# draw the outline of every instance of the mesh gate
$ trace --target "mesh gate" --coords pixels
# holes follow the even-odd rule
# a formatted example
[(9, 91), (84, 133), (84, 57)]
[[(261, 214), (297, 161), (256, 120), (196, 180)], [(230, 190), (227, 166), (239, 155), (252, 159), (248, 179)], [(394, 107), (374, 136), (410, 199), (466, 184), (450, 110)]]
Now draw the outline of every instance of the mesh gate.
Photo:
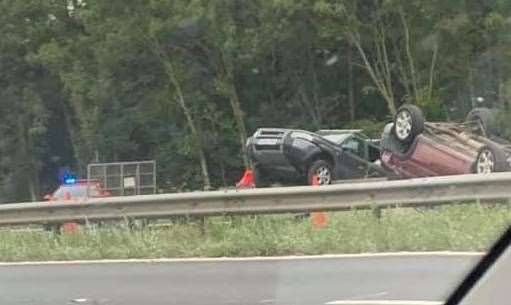
[(155, 161), (142, 161), (140, 162), (127, 162), (105, 163), (99, 163), (89, 164), (87, 170), (87, 178), (91, 180), (96, 180), (100, 182), (106, 191), (110, 192), (114, 196), (144, 195), (156, 193), (156, 165)]

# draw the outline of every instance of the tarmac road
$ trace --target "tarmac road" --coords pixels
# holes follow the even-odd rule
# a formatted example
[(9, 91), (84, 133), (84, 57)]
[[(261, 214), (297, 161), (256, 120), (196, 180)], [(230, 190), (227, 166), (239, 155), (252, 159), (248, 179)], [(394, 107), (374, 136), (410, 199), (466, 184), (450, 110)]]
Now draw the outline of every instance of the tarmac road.
[(443, 300), (480, 256), (467, 255), (396, 255), (384, 256), (371, 256), (262, 260), (257, 259), (205, 261), (98, 263), (14, 265), (0, 265), (0, 304), (11, 305), (57, 305), (61, 304), (106, 305), (155, 305), (164, 304), (187, 305), (206, 305), (210, 304), (229, 305), (236, 304), (259, 305), (263, 304), (296, 305), (321, 305), (346, 300)]

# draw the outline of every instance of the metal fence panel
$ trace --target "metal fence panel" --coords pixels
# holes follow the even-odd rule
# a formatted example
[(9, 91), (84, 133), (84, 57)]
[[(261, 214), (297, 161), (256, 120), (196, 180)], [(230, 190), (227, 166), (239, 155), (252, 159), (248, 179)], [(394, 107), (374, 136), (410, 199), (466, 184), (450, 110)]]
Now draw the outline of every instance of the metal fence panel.
[(138, 162), (125, 162), (103, 163), (94, 163), (88, 165), (87, 178), (91, 180), (96, 180), (100, 182), (106, 190), (114, 196), (145, 195), (156, 193), (156, 161), (140, 161)]

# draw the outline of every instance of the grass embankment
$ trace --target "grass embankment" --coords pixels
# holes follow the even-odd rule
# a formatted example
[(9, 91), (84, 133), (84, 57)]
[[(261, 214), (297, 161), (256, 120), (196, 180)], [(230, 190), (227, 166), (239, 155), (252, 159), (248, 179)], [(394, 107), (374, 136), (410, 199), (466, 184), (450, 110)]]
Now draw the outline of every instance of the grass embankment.
[(261, 256), (339, 253), (378, 252), (393, 251), (431, 251), (442, 250), (465, 251), (477, 251), (486, 250), (511, 221), (511, 207), (504, 205), (489, 207), (473, 204), (468, 205), (448, 206), (418, 213), (415, 209), (393, 209), (385, 210), (380, 220), (376, 219), (371, 211), (361, 211), (330, 213), (327, 229), (315, 229), (308, 219), (298, 220), (292, 216), (286, 215), (247, 217), (208, 217), (204, 226), (197, 222), (175, 222), (161, 228), (149, 227), (132, 231), (123, 226), (114, 226), (98, 228), (84, 228), (80, 232), (69, 234), (55, 234), (47, 232), (24, 232), (0, 231), (0, 261), (50, 260), (101, 259), (181, 257)]

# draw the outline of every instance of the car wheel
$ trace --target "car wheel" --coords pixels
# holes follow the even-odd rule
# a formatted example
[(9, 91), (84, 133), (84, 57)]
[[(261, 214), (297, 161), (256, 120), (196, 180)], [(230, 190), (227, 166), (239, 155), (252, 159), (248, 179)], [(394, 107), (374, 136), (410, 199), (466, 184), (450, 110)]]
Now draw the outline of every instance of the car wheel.
[[(327, 161), (321, 160), (317, 160), (312, 162), (308, 169), (307, 176), (307, 185), (316, 185), (316, 183), (319, 185), (327, 185), (332, 183), (333, 179), (333, 175), (332, 166)], [(317, 182), (313, 181), (317, 178)]]
[(505, 152), (500, 148), (497, 145), (489, 144), (482, 147), (478, 152), (474, 166), (474, 173), (481, 174), (486, 174), (496, 172), (500, 172), (508, 170), (509, 168), (506, 158)]
[(489, 109), (484, 107), (475, 108), (470, 111), (467, 116), (465, 121), (473, 127), (476, 131), (479, 134), (486, 137), (496, 136), (498, 132), (496, 122), (495, 114)]
[(418, 135), (423, 132), (424, 126), (424, 116), (421, 110), (416, 106), (407, 104), (400, 107), (397, 112), (394, 119), (394, 126), (393, 128), (394, 134), (398, 140), (402, 143), (408, 144), (412, 142), (415, 138)]

